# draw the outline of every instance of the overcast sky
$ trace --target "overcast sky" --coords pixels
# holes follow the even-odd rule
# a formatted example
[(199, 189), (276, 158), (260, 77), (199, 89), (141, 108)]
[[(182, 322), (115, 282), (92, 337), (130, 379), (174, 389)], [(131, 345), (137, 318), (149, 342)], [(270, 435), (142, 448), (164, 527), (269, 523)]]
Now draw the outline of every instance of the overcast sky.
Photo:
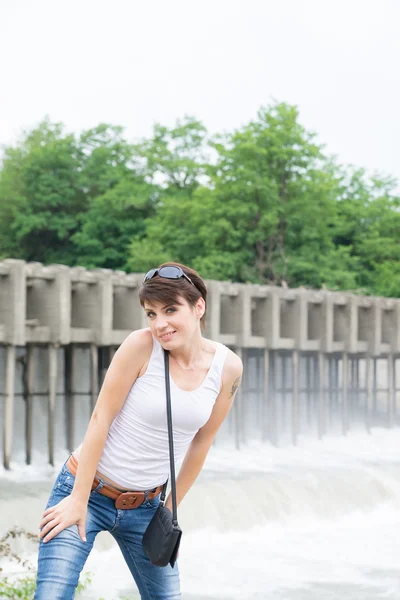
[(274, 99), (298, 105), (302, 124), (318, 133), (318, 140), (343, 163), (350, 163), (393, 175), (400, 180), (400, 0), (140, 0), (0, 0), (0, 145), (13, 142), (24, 128), (32, 128), (47, 114), (53, 120), (64, 122), (69, 130), (76, 132), (103, 122), (123, 125), (130, 140), (150, 134), (154, 121), (169, 125), (186, 114), (197, 116), (213, 132), (235, 129), (255, 117), (258, 108)]

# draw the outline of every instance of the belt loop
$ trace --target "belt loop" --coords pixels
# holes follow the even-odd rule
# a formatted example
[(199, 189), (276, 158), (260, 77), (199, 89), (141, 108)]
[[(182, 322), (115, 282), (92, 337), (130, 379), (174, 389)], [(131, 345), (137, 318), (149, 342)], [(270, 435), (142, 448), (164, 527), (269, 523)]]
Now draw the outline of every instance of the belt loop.
[(144, 501), (147, 502), (148, 500), (148, 493), (149, 493), (147, 489), (144, 493)]
[(100, 478), (96, 476), (99, 482), (98, 486), (96, 488), (95, 487), (93, 491), (97, 491), (98, 492), (104, 487), (105, 483), (105, 481)]

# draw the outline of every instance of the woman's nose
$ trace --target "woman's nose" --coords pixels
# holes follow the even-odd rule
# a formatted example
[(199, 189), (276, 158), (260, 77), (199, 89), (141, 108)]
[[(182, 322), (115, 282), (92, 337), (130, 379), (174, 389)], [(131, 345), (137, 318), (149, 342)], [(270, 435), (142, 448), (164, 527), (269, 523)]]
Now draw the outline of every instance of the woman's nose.
[(162, 330), (166, 328), (168, 326), (168, 322), (166, 317), (161, 315), (156, 318), (156, 327), (158, 330)]

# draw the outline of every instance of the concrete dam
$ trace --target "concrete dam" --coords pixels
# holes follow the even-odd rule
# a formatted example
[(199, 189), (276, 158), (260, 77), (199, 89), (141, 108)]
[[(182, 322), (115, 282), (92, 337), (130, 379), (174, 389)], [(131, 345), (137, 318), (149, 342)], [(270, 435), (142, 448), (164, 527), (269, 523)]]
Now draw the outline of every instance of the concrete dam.
[[(329, 434), (347, 434), (356, 428), (391, 427), (400, 426), (399, 402), (400, 392), (400, 299), (368, 297), (348, 293), (214, 281), (207, 281), (208, 292), (206, 336), (224, 343), (240, 355), (244, 363), (244, 378), (230, 414), (217, 436), (215, 444), (228, 441), (239, 447), (254, 439), (280, 446), (297, 443), (299, 435), (312, 435), (320, 439)], [(0, 262), (0, 438), (3, 466), (8, 469), (12, 460), (19, 459), (31, 465), (36, 453), (45, 454), (49, 463), (54, 464), (56, 450), (71, 450), (81, 441), (106, 371), (116, 349), (132, 330), (148, 326), (138, 299), (138, 289), (144, 275), (111, 270), (30, 263), (14, 259), (7, 259)]]

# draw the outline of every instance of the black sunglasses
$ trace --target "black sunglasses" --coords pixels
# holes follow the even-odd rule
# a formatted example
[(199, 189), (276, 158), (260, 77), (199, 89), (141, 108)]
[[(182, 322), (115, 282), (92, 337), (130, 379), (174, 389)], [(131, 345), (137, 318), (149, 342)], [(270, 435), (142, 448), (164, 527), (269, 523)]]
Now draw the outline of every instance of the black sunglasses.
[(171, 279), (176, 279), (185, 278), (190, 284), (195, 285), (192, 281), (183, 271), (180, 267), (176, 266), (165, 266), (153, 269), (147, 272), (143, 280), (143, 284), (153, 278), (157, 275), (162, 278)]

